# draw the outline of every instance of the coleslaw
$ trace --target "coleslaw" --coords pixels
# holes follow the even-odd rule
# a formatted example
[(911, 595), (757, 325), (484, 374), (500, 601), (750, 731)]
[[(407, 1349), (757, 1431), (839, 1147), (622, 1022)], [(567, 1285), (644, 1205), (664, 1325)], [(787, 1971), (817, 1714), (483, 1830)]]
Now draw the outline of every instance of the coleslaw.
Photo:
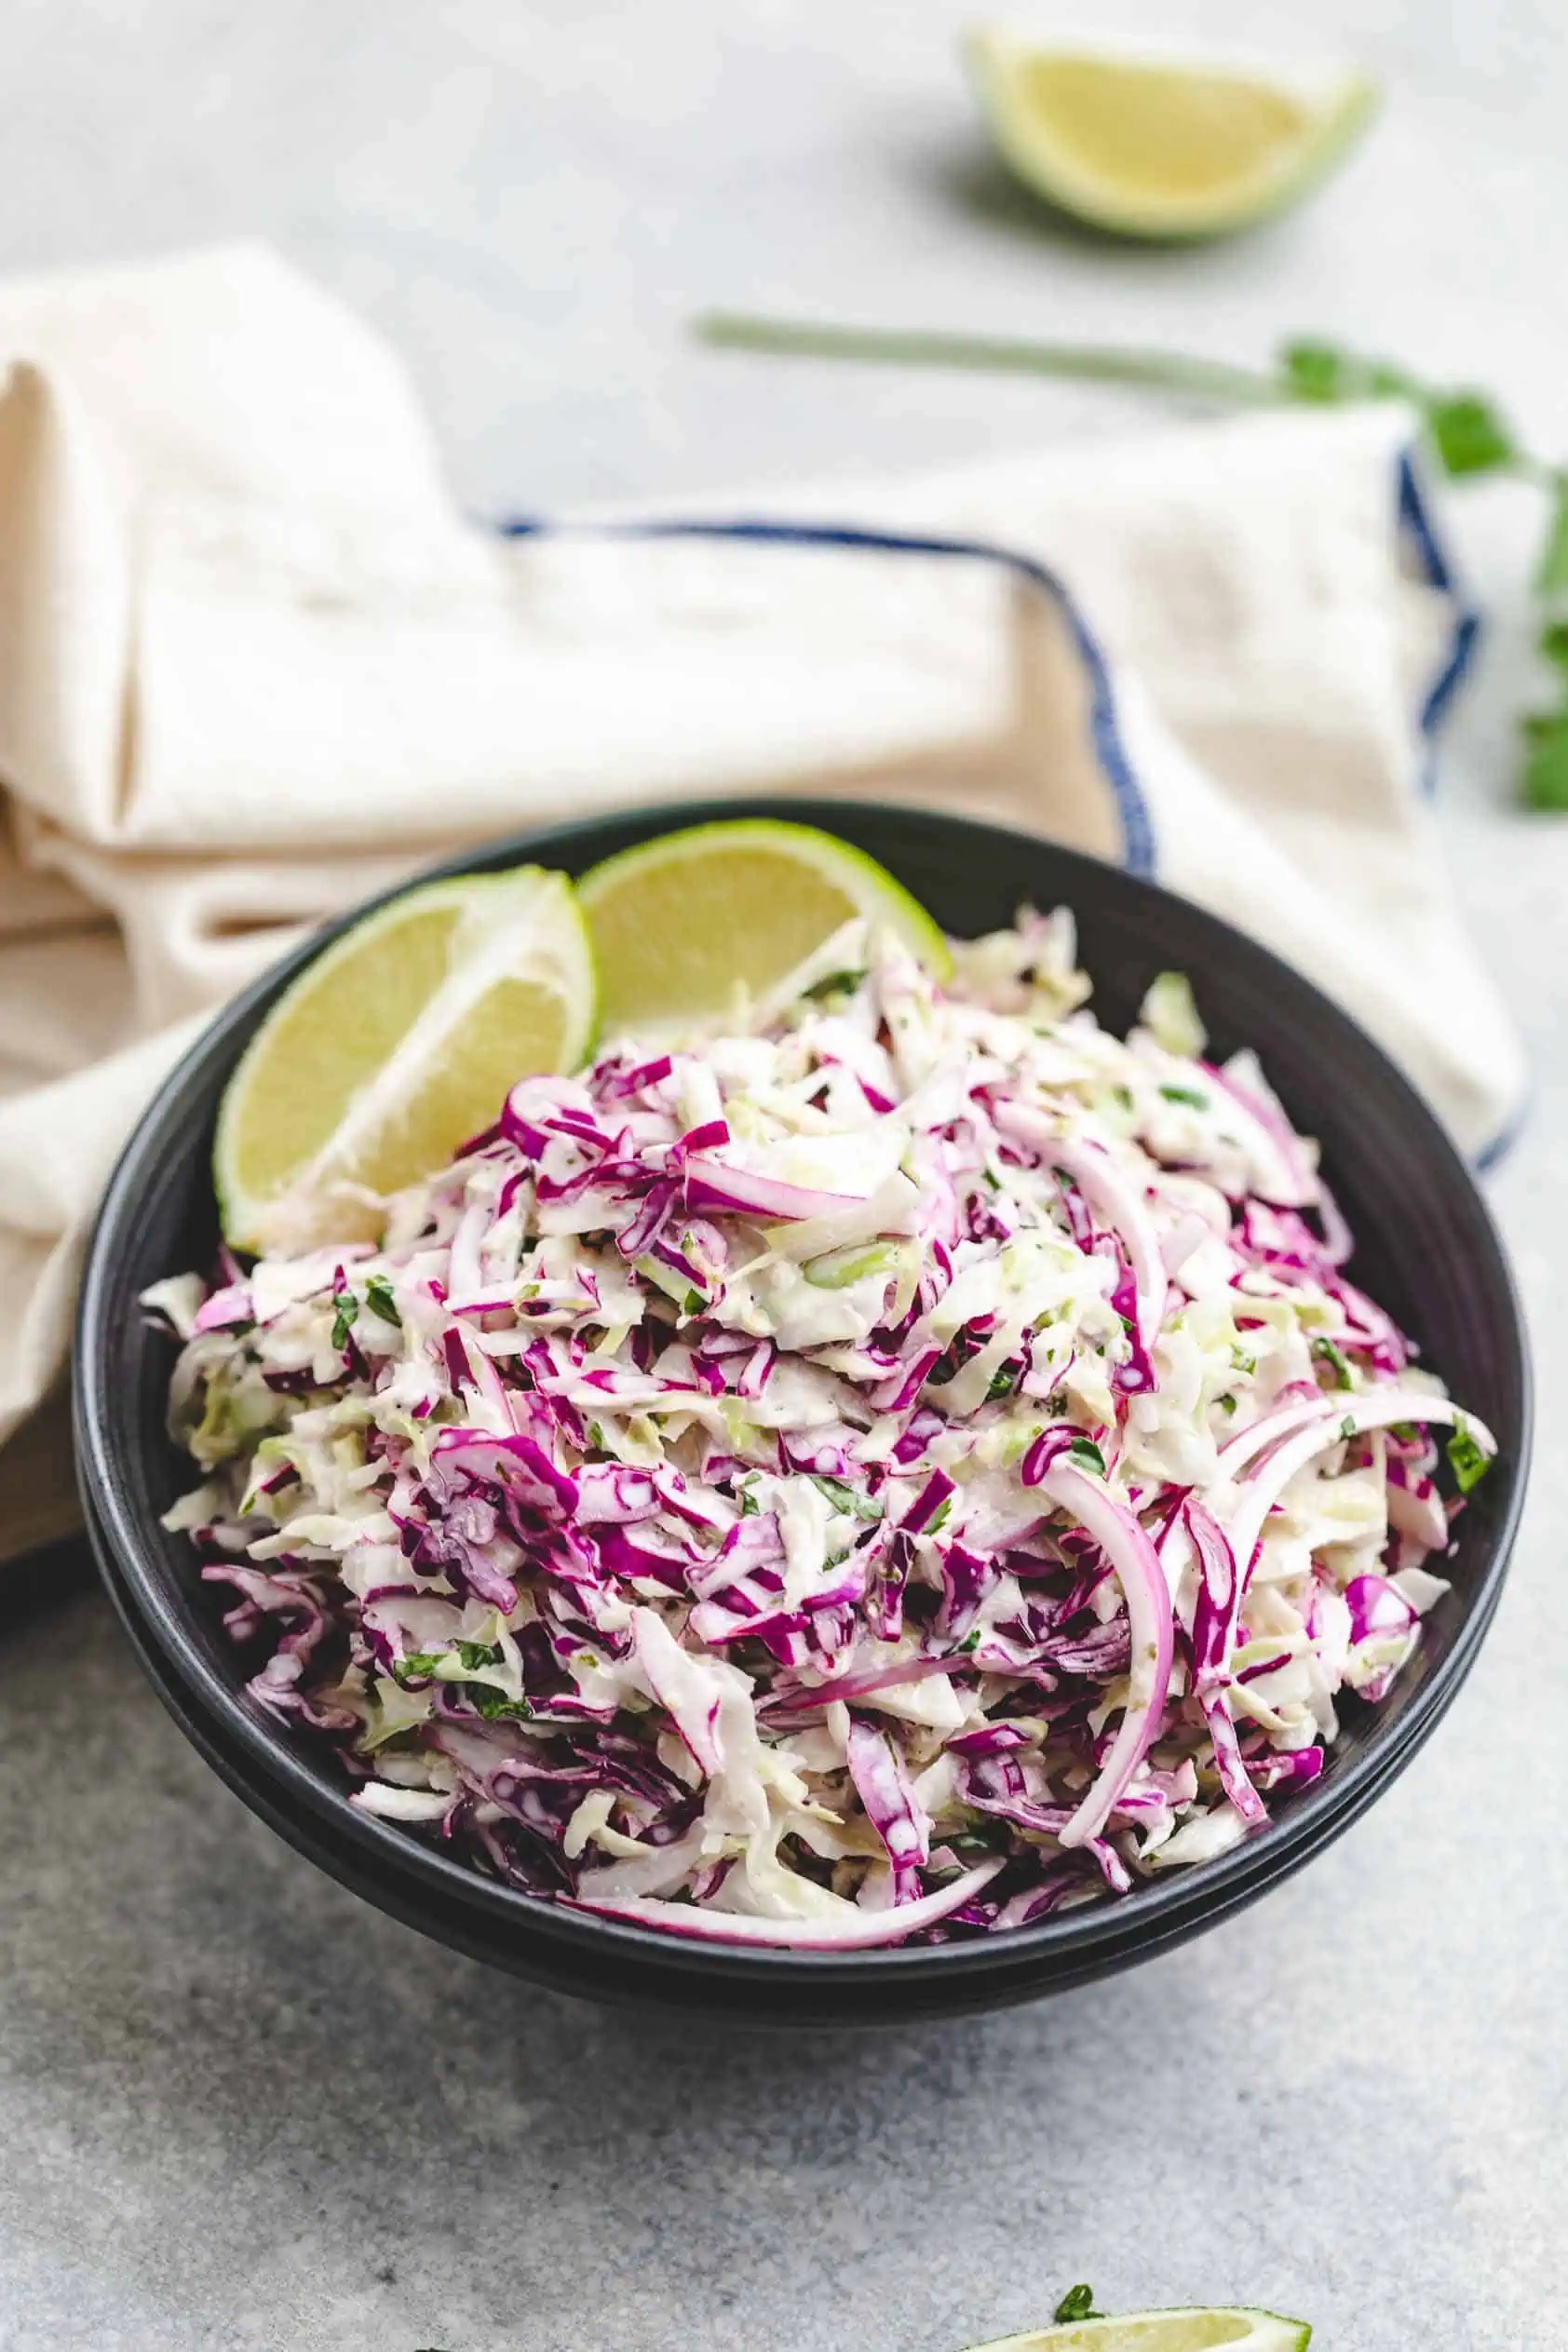
[(750, 1018), (679, 1047), (615, 1040), (579, 1075), (526, 1078), (446, 1170), (385, 1203), (382, 1238), (173, 1278), (147, 1295), (180, 1337), (169, 1417), (203, 1480), (165, 1522), (188, 1534), (253, 1664), (253, 1699), (332, 1744), (362, 1810), (431, 1838), (531, 1895), (688, 1935), (830, 1951), (1007, 1930), (1219, 1854), (1265, 1825), (1270, 1800), (1319, 1776), (1345, 1694), (1379, 1700), (1418, 1645), (1456, 1510), (1496, 1448), (1345, 1272), (1351, 1237), (1252, 1055), (1213, 1063), (1186, 983), (1162, 975), (1125, 1041), (1093, 1019), (1068, 913), (954, 946), (954, 977), (939, 988), (889, 934), (849, 924)]

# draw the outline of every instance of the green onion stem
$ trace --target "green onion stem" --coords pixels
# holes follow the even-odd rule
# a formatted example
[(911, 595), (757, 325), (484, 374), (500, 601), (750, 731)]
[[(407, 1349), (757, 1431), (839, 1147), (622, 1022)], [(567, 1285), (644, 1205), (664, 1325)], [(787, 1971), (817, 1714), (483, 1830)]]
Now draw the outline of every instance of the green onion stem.
[(1290, 390), (1272, 374), (1184, 355), (1124, 347), (1068, 345), (927, 331), (878, 330), (771, 319), (717, 311), (696, 321), (698, 339), (714, 347), (873, 363), (948, 367), (1158, 387), (1237, 403), (1270, 406), (1291, 399)]

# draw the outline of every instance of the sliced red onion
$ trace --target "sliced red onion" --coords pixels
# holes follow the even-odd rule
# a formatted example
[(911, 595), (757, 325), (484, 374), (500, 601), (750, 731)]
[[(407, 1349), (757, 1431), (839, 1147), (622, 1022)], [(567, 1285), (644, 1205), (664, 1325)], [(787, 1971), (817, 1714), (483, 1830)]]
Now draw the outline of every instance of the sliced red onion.
[(196, 1311), (193, 1326), (195, 1332), (201, 1333), (255, 1320), (254, 1303), (249, 1282), (240, 1281), (212, 1291)]
[(1327, 1400), (1331, 1408), (1326, 1420), (1319, 1416), (1290, 1437), (1241, 1482), (1240, 1493), (1228, 1519), (1227, 1531), (1244, 1590), (1267, 1517), (1299, 1471), (1345, 1438), (1397, 1423), (1464, 1425), (1483, 1453), (1493, 1456), (1498, 1449), (1494, 1435), (1476, 1416), (1446, 1399), (1417, 1391), (1385, 1388), (1355, 1395), (1343, 1394)]
[(1118, 1578), (1128, 1608), (1131, 1650), (1129, 1690), (1119, 1730), (1094, 1781), (1060, 1836), (1063, 1846), (1084, 1845), (1097, 1837), (1156, 1735), (1168, 1695), (1173, 1656), (1172, 1610), (1165, 1574), (1149, 1537), (1129, 1508), (1115, 1500), (1105, 1487), (1061, 1458), (1045, 1474), (1042, 1490), (1100, 1545)]
[(764, 1704), (779, 1711), (798, 1711), (825, 1706), (837, 1700), (853, 1701), (889, 1688), (916, 1683), (927, 1677), (969, 1669), (971, 1661), (962, 1654), (951, 1656), (924, 1656), (829, 1680), (819, 1683), (772, 1694)]
[(1233, 1436), (1217, 1453), (1216, 1470), (1218, 1481), (1234, 1480), (1256, 1456), (1288, 1437), (1333, 1416), (1336, 1410), (1337, 1398), (1325, 1393), (1309, 1399), (1296, 1400), (1265, 1413)]
[(1301, 1142), (1283, 1109), (1259, 1075), (1252, 1084), (1237, 1078), (1233, 1072), (1204, 1061), (1200, 1066), (1241, 1114), (1261, 1177), (1259, 1191), (1265, 1199), (1280, 1207), (1297, 1208), (1320, 1206), (1320, 1193), (1317, 1175), (1308, 1163)]
[(846, 1951), (896, 1943), (942, 1921), (969, 1902), (1003, 1868), (1003, 1858), (986, 1861), (946, 1887), (915, 1900), (875, 1913), (845, 1905), (846, 1917), (773, 1919), (699, 1909), (694, 1905), (656, 1898), (593, 1897), (590, 1879), (584, 1881), (574, 1899), (575, 1907), (699, 1940), (787, 1947), (799, 1950)]
[(751, 1216), (764, 1221), (797, 1222), (864, 1206), (860, 1196), (805, 1187), (737, 1167), (704, 1152), (694, 1152), (684, 1160), (684, 1197), (689, 1210)]

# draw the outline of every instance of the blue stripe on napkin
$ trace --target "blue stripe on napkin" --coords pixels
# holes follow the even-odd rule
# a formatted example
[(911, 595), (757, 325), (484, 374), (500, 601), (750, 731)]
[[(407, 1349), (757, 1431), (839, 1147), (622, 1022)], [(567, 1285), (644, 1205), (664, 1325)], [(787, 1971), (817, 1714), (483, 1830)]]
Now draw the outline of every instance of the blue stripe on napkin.
[[(994, 562), (1050, 598), (1062, 612), (1090, 688), (1089, 732), (1098, 763), (1112, 791), (1122, 836), (1122, 865), (1135, 874), (1154, 878), (1157, 871), (1154, 832), (1148, 807), (1123, 743), (1106, 657), (1068, 591), (1051, 569), (1013, 550), (989, 543), (942, 537), (916, 536), (842, 526), (738, 518), (720, 521), (696, 519), (585, 527), (606, 535), (642, 538), (697, 538), (827, 547)], [(507, 536), (529, 536), (550, 533), (558, 527), (544, 520), (518, 518), (496, 526)]]

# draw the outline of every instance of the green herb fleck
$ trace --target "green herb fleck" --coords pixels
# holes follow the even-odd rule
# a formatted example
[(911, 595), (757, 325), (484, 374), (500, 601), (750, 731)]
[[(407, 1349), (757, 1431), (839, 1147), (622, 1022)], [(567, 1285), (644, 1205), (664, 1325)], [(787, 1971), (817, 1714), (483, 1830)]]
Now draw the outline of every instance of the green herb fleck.
[(1171, 1102), (1183, 1104), (1201, 1110), (1209, 1107), (1209, 1097), (1199, 1089), (1175, 1085), (1160, 1085), (1158, 1091), (1162, 1098)]
[(1315, 1337), (1310, 1343), (1310, 1353), (1316, 1361), (1329, 1365), (1334, 1375), (1334, 1386), (1341, 1390), (1350, 1389), (1355, 1385), (1351, 1368), (1342, 1351), (1334, 1342), (1325, 1337)]
[(1018, 1376), (1018, 1367), (1005, 1364), (993, 1374), (986, 1394), (986, 1401), (995, 1400), (1009, 1396), (1013, 1391)]
[(485, 1720), (530, 1720), (534, 1711), (526, 1699), (511, 1700), (492, 1685), (481, 1683), (465, 1685), (467, 1696), (478, 1713)]
[(952, 1515), (953, 1498), (950, 1495), (944, 1498), (922, 1532), (927, 1535), (934, 1536), (944, 1527)]
[(1528, 806), (1545, 812), (1568, 810), (1568, 708), (1561, 711), (1529, 714), (1522, 723), (1528, 751), (1522, 777), (1522, 793)]
[(384, 1277), (371, 1277), (365, 1286), (366, 1303), (373, 1314), (389, 1324), (400, 1327), (401, 1319), (389, 1284)]
[(602, 1425), (596, 1421), (590, 1421), (587, 1426), (587, 1435), (590, 1448), (599, 1451), (607, 1451)]
[(1342, 1440), (1348, 1440), (1357, 1435), (1357, 1425), (1354, 1417), (1346, 1416), (1341, 1422), (1339, 1433)]
[(1061, 2301), (1054, 2314), (1055, 2323), (1064, 2325), (1102, 2317), (1094, 2307), (1092, 2288), (1084, 2282), (1072, 2287)]
[(707, 1303), (702, 1294), (695, 1289), (688, 1289), (685, 1294), (683, 1312), (688, 1317), (699, 1316), (705, 1311)]
[(1232, 1368), (1243, 1376), (1250, 1376), (1255, 1373), (1257, 1367), (1256, 1357), (1238, 1347), (1232, 1347)]
[(1219, 1397), (1217, 1401), (1222, 1410), (1229, 1416), (1234, 1416), (1237, 1407), (1237, 1400), (1234, 1394), (1227, 1393)]
[(820, 1002), (839, 994), (852, 993), (863, 983), (867, 976), (863, 969), (842, 969), (824, 976), (805, 988), (802, 993), (805, 999)]
[(1099, 1445), (1088, 1439), (1079, 1438), (1073, 1440), (1067, 1450), (1069, 1454), (1079, 1466), (1102, 1477), (1107, 1476), (1107, 1466)]
[(426, 1681), (435, 1675), (440, 1664), (443, 1653), (411, 1653), (392, 1662), (392, 1679), (401, 1686), (407, 1686), (412, 1680)]
[(469, 1671), (500, 1663), (502, 1652), (499, 1644), (487, 1644), (460, 1640), (453, 1644), (461, 1664)]
[(350, 1332), (358, 1314), (358, 1301), (352, 1289), (343, 1288), (333, 1291), (334, 1318), (331, 1333), (331, 1344), (335, 1350), (342, 1351), (346, 1349)]
[(977, 1627), (968, 1633), (957, 1646), (957, 1654), (966, 1656), (971, 1655), (978, 1649), (981, 1637), (981, 1629)]
[(871, 1495), (858, 1494), (843, 1481), (826, 1475), (811, 1473), (813, 1482), (838, 1511), (867, 1521), (881, 1521), (885, 1507), (880, 1500)]
[(1490, 1457), (1483, 1453), (1469, 1428), (1461, 1422), (1447, 1440), (1445, 1451), (1461, 1494), (1468, 1494), (1490, 1467)]
[(760, 1514), (760, 1505), (753, 1488), (749, 1482), (738, 1488), (739, 1515), (743, 1519)]

